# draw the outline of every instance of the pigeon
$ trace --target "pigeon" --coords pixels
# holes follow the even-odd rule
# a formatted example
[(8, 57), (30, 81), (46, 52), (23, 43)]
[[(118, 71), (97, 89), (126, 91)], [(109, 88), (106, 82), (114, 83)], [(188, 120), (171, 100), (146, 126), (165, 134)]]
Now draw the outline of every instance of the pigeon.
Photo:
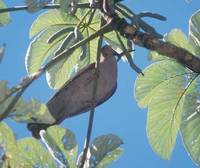
[[(40, 130), (45, 130), (49, 127), (53, 125), (59, 124), (66, 119), (86, 112), (108, 100), (114, 93), (117, 87), (117, 61), (114, 55), (117, 54), (109, 45), (104, 45), (101, 50), (101, 53), (98, 73), (96, 73), (96, 67), (95, 63), (90, 64), (77, 72), (74, 76), (63, 85), (47, 103), (47, 106), (49, 111), (55, 120), (55, 123), (51, 124), (35, 123), (27, 123), (27, 127), (35, 138), (40, 138), (39, 134)], [(93, 99), (94, 81), (97, 80), (98, 81), (96, 92), (96, 96), (94, 101)]]

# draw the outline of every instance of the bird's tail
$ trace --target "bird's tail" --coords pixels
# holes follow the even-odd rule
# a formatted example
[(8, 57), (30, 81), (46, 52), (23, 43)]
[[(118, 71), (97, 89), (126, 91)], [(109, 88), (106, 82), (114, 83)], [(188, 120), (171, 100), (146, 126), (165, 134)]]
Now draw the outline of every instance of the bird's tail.
[(36, 123), (28, 123), (27, 126), (28, 130), (32, 133), (32, 136), (38, 139), (40, 139), (40, 134), (39, 134), (41, 130), (45, 130), (49, 127), (53, 125), (52, 124), (48, 124)]

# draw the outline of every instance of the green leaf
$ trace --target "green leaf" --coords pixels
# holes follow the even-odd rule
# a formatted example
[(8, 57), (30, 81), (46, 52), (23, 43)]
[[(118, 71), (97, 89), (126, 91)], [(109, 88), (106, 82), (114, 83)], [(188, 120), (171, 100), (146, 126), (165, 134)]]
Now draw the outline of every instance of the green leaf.
[[(58, 89), (62, 86), (63, 86), (66, 81), (70, 78), (72, 74), (75, 70), (76, 65), (77, 65), (80, 58), (81, 51), (80, 48), (76, 50), (71, 54), (65, 56), (65, 58), (49, 69), (47, 71), (46, 75), (47, 81), (49, 86), (54, 89)], [(58, 49), (55, 53), (56, 55), (62, 53), (63, 51), (68, 49), (79, 40), (77, 38), (76, 40), (74, 33), (69, 33), (69, 34), (63, 41)]]
[(184, 106), (183, 111), (183, 115), (181, 127), (181, 133), (182, 139), (188, 153), (192, 159), (196, 164), (200, 165), (200, 137), (199, 133), (200, 129), (200, 125), (199, 104), (199, 95), (200, 97), (199, 90), (199, 76), (196, 80), (196, 78), (193, 78), (193, 83), (192, 81), (191, 86), (186, 95), (185, 98)]
[[(0, 16), (0, 26), (4, 26), (11, 22), (10, 14), (7, 12), (3, 12), (5, 13), (1, 13)], [(0, 9), (2, 9), (7, 8), (3, 1), (4, 0), (0, 0)]]
[(18, 140), (17, 144), (18, 146), (18, 151), (19, 149), (18, 155), (24, 160), (23, 165), (24, 168), (29, 167), (44, 167), (55, 168), (56, 166), (55, 162), (54, 161), (49, 153), (36, 139), (32, 138), (23, 138), (25, 139)]
[[(33, 122), (42, 123), (46, 123), (50, 124), (55, 122), (55, 120), (50, 113), (46, 105), (34, 99), (31, 99), (31, 100), (27, 102), (22, 99), (24, 98), (20, 98), (12, 110), (8, 117), (9, 117), (17, 122), (28, 122), (35, 123)], [(5, 111), (5, 110), (11, 102), (14, 97), (15, 96), (10, 96), (8, 99), (3, 102), (2, 102), (6, 96), (7, 95), (9, 94), (11, 90), (10, 91), (8, 87), (6, 81), (0, 81), (0, 100), (1, 104), (0, 105), (0, 110), (1, 108), (0, 114)]]
[[(106, 41), (110, 46), (111, 44), (111, 46), (115, 51), (119, 53), (123, 52), (123, 48), (122, 48), (121, 44), (118, 39), (115, 31), (110, 32), (106, 33), (104, 37)], [(127, 39), (123, 37), (120, 35), (121, 38), (126, 48), (128, 48), (127, 42), (128, 43)]]
[[(50, 10), (40, 15), (33, 23), (30, 29), (29, 35), (30, 37), (31, 38), (43, 30), (51, 26), (59, 26), (68, 27), (75, 26), (77, 23), (78, 22), (76, 18), (68, 15), (66, 14), (67, 13), (63, 14), (58, 10)], [(63, 16), (64, 14), (64, 18)]]
[(8, 85), (8, 82), (3, 80), (1, 81), (0, 82), (0, 103), (1, 101), (0, 108), (0, 114), (2, 114), (5, 110), (9, 104), (12, 100), (13, 97), (8, 97), (5, 101), (5, 99), (7, 96), (8, 94), (9, 96), (10, 91), (7, 85)]
[[(177, 29), (173, 29), (173, 30), (164, 36), (164, 40), (167, 42), (171, 43), (177, 46), (185, 49), (194, 54), (195, 54), (195, 49), (193, 45), (191, 44), (185, 35), (181, 30)], [(154, 61), (155, 61), (170, 60), (168, 59), (172, 60), (172, 59), (163, 55), (156, 53), (158, 52), (152, 51), (149, 54), (149, 58)]]
[(55, 123), (55, 120), (49, 111), (46, 105), (34, 99), (32, 99), (28, 102), (26, 102), (22, 99), (20, 99), (18, 103), (15, 106), (14, 112), (8, 116), (17, 122), (34, 123), (45, 123), (50, 124)]
[(52, 137), (54, 137), (53, 140), (54, 143), (49, 143), (50, 147), (57, 149), (59, 148), (61, 151), (65, 156), (69, 162), (70, 164), (70, 168), (75, 168), (75, 159), (78, 151), (78, 147), (75, 136), (69, 129), (65, 129), (58, 126), (54, 126), (47, 129), (47, 134), (51, 136)]
[(152, 64), (146, 68), (143, 72), (144, 74), (144, 78), (142, 75), (138, 75), (138, 76), (135, 82), (135, 86), (134, 95), (140, 106), (141, 107), (147, 107), (152, 98), (157, 91), (157, 89), (163, 82), (175, 79), (176, 81), (176, 77), (182, 76), (182, 78), (185, 74), (184, 68), (179, 64), (171, 61), (169, 60), (165, 60), (167, 61), (163, 61)]
[(114, 161), (118, 159), (118, 157), (122, 154), (122, 150), (120, 147), (123, 143), (121, 139), (117, 136), (112, 134), (107, 134), (109, 135), (103, 135), (98, 137), (94, 139), (90, 148), (90, 155), (91, 153), (90, 160), (90, 167), (96, 167), (101, 168), (105, 167), (110, 164)]
[(58, 26), (53, 26), (49, 27), (45, 30), (39, 35), (34, 38), (31, 42), (27, 51), (25, 61), (26, 68), (28, 73), (31, 74), (32, 74), (38, 71), (45, 62), (46, 60), (51, 58), (53, 54), (58, 48), (62, 42), (62, 41), (67, 34), (63, 34), (56, 40), (50, 44), (47, 43), (47, 40), (56, 32), (61, 30), (66, 27), (63, 25), (56, 25)]
[(196, 53), (194, 53), (194, 49), (193, 45), (191, 45), (188, 39), (183, 32), (179, 29), (174, 29), (163, 38), (166, 40), (166, 41), (171, 43), (177, 46), (185, 49), (194, 54)]
[(184, 85), (184, 81), (185, 69), (179, 64), (169, 60), (161, 61), (153, 64), (144, 70), (144, 77), (139, 75), (136, 81), (135, 88), (135, 96), (137, 100), (141, 107), (145, 107), (148, 106), (149, 112), (148, 111), (147, 128), (147, 132), (149, 141), (154, 151), (160, 156), (165, 159), (169, 159), (171, 155), (173, 148), (175, 144), (177, 134), (181, 121), (181, 117), (182, 109), (184, 98), (185, 90)]
[(195, 48), (195, 51), (196, 55), (200, 55), (200, 10), (199, 10), (195, 12), (192, 16), (189, 21), (189, 39), (191, 43)]
[(19, 153), (17, 146), (16, 138), (14, 133), (11, 129), (6, 123), (2, 122), (0, 124), (0, 144), (1, 152), (5, 151), (4, 152), (4, 161), (3, 165), (6, 167), (21, 167), (23, 168), (23, 159), (18, 155)]

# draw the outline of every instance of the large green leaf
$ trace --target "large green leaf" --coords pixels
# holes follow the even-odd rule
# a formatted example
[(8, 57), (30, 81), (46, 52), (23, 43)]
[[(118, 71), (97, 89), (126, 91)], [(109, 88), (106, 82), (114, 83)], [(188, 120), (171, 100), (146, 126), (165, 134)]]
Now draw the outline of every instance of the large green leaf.
[(151, 65), (144, 70), (144, 76), (140, 75), (137, 78), (135, 82), (135, 89), (134, 91), (135, 97), (141, 107), (147, 107), (149, 103), (154, 96), (154, 95), (157, 91), (157, 89), (163, 82), (171, 80), (176, 80), (176, 77), (180, 77), (179, 76), (183, 77), (185, 74), (184, 68), (180, 65), (172, 61), (168, 60), (166, 61), (162, 61)]
[(118, 157), (122, 154), (122, 150), (120, 147), (123, 143), (121, 139), (117, 136), (112, 134), (107, 134), (109, 135), (103, 135), (98, 137), (94, 139), (90, 148), (89, 147), (90, 154), (89, 167), (105, 168), (106, 167), (114, 161), (118, 159)]
[(24, 160), (23, 165), (24, 168), (28, 168), (27, 167), (31, 168), (38, 167), (42, 167), (55, 168), (56, 166), (56, 165), (50, 154), (36, 139), (32, 138), (23, 138), (25, 139), (18, 140), (18, 142), (17, 143), (19, 152), (18, 153), (19, 157), (23, 159)]
[[(54, 89), (58, 89), (70, 78), (72, 74), (75, 70), (76, 64), (77, 66), (79, 59), (80, 61), (80, 55), (82, 51), (81, 52), (80, 48), (76, 50), (71, 54), (65, 56), (65, 58), (49, 69), (47, 71), (46, 75), (47, 81), (50, 87)], [(78, 41), (78, 39), (76, 39), (74, 33), (71, 35), (73, 35), (72, 39), (69, 41), (67, 41), (68, 43), (63, 47), (61, 43), (61, 48), (59, 48), (57, 52), (61, 53), (63, 51), (69, 49), (72, 45)], [(59, 50), (62, 48), (63, 48), (61, 51)], [(63, 41), (64, 44), (66, 41)], [(67, 37), (68, 39), (68, 36)]]
[(1, 154), (3, 154), (4, 160), (3, 165), (5, 168), (10, 166), (11, 167), (23, 167), (23, 159), (18, 155), (19, 153), (17, 146), (17, 144), (14, 132), (3, 122), (1, 122), (0, 125), (0, 146)]
[(66, 26), (62, 25), (58, 25), (56, 26), (51, 26), (46, 29), (39, 35), (34, 38), (30, 44), (26, 54), (26, 57), (25, 62), (26, 68), (29, 74), (32, 74), (41, 68), (41, 67), (50, 56), (51, 58), (53, 54), (62, 42), (62, 41), (67, 34), (62, 34), (58, 39), (51, 43), (47, 43), (47, 40), (56, 32), (63, 29)]
[(195, 80), (194, 81), (195, 78), (192, 79), (194, 80), (191, 84), (191, 86), (186, 95), (185, 98), (184, 106), (183, 111), (183, 117), (181, 127), (181, 133), (183, 141), (184, 144), (187, 150), (187, 151), (192, 159), (196, 164), (200, 165), (200, 133), (199, 135), (200, 129), (200, 114), (199, 116), (200, 111), (199, 96), (200, 96), (199, 91), (199, 78)]
[(54, 150), (62, 154), (59, 155), (61, 156), (64, 154), (64, 155), (69, 163), (70, 164), (70, 168), (75, 168), (75, 160), (78, 150), (78, 144), (77, 146), (75, 135), (69, 129), (65, 129), (58, 126), (55, 126), (48, 128), (47, 132), (47, 136), (48, 134), (50, 138), (51, 137), (54, 139), (46, 139), (48, 142), (50, 147)]
[[(1, 13), (0, 16), (0, 26), (3, 26), (8, 24), (8, 22), (9, 24), (11, 20), (10, 15), (8, 12), (3, 12), (5, 13)], [(6, 8), (6, 6), (3, 1), (4, 0), (0, 0), (0, 9)]]
[(72, 26), (76, 26), (77, 22), (77, 19), (74, 17), (67, 15), (67, 13), (65, 14), (62, 13), (58, 10), (50, 10), (40, 15), (33, 23), (30, 29), (30, 33), (29, 34), (30, 38), (31, 38), (40, 32), (47, 28), (51, 26), (63, 26), (67, 27), (67, 26), (71, 27)]
[(189, 21), (189, 39), (191, 43), (195, 48), (195, 51), (196, 55), (200, 55), (200, 10), (199, 10), (193, 14)]
[[(195, 54), (195, 49), (194, 47), (189, 41), (185, 35), (181, 30), (177, 29), (173, 29), (173, 30), (164, 36), (164, 40), (179, 47), (183, 48), (194, 54)], [(159, 54), (155, 51), (151, 51), (149, 54), (149, 57), (151, 60), (158, 61), (170, 59), (170, 58)]]
[(149, 141), (154, 151), (162, 157), (162, 158), (169, 159), (173, 149), (176, 139), (177, 134), (181, 121), (181, 116), (184, 97), (185, 90), (184, 87), (184, 81), (185, 69), (179, 64), (169, 60), (161, 61), (151, 65), (144, 71), (144, 77), (140, 75), (136, 80), (135, 89), (135, 96), (140, 106), (144, 107), (148, 106), (149, 112), (148, 111), (147, 128), (147, 132)]

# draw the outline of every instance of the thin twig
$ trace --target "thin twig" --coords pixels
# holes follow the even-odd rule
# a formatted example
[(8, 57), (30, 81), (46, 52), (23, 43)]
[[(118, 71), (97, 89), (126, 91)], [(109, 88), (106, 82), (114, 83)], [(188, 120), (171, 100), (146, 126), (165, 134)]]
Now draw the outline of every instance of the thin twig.
[[(0, 13), (9, 12), (21, 11), (29, 9), (28, 8), (28, 6), (26, 5), (22, 5), (24, 6), (18, 6), (7, 8), (0, 9)], [(60, 5), (58, 4), (48, 4), (43, 7), (41, 8), (44, 9), (59, 9), (60, 7)], [(77, 6), (77, 8), (90, 8), (89, 3), (78, 3)]]
[[(88, 125), (87, 134), (84, 147), (83, 154), (81, 162), (81, 168), (84, 167), (85, 164), (87, 164), (87, 155), (90, 142), (92, 130), (93, 125), (94, 115), (96, 103), (95, 103), (97, 91), (98, 85), (99, 69), (100, 62), (101, 50), (102, 45), (103, 41), (103, 35), (101, 35), (99, 39), (98, 44), (97, 56), (96, 65), (95, 74), (93, 74), (97, 76), (96, 80), (94, 80), (92, 96), (92, 108), (90, 112), (89, 120)], [(101, 27), (102, 25), (102, 20), (101, 22)]]

